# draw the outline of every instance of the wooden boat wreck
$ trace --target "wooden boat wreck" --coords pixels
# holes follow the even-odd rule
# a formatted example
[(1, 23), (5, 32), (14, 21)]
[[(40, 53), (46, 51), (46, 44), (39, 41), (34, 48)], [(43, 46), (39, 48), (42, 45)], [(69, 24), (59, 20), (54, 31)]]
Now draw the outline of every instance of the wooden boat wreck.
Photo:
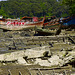
[(75, 15), (65, 18), (59, 18), (53, 17), (55, 16), (50, 17), (50, 20), (49, 17), (46, 18), (43, 25), (45, 29), (46, 28), (53, 29), (58, 29), (62, 23), (61, 29), (62, 27), (62, 29), (66, 29), (70, 28), (75, 29)]
[(38, 31), (38, 35), (46, 36), (49, 35), (55, 35), (56, 34), (56, 30), (52, 30), (48, 29), (37, 28), (36, 31), (37, 33)]
[(56, 16), (52, 16), (50, 17), (46, 17), (43, 25), (44, 28), (53, 29), (58, 29), (60, 26), (59, 20), (60, 22), (59, 18), (56, 18)]
[(54, 35), (52, 34), (57, 35), (59, 35), (61, 31), (61, 29), (75, 29), (75, 16), (71, 16), (71, 17), (64, 18), (60, 18), (56, 19), (55, 18), (51, 19), (46, 18), (43, 25), (43, 28), (37, 28), (36, 30), (39, 34), (44, 35)]
[(20, 20), (10, 19), (4, 19), (6, 20), (1, 19), (0, 22), (0, 29), (7, 30), (23, 30), (28, 28), (32, 28), (36, 26), (38, 27), (42, 27), (45, 19), (45, 16), (43, 19), (39, 19), (36, 17), (24, 17)]
[(36, 32), (38, 32), (38, 34), (42, 35), (46, 35), (44, 36), (49, 35), (59, 35), (61, 33), (61, 29), (62, 25), (59, 25), (58, 29), (54, 29), (46, 28), (41, 27), (43, 28), (38, 28), (37, 27)]

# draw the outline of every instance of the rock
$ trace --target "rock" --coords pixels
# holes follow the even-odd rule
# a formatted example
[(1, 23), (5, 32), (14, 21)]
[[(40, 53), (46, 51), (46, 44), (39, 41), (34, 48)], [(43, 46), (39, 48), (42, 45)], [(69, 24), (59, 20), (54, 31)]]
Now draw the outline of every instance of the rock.
[[(19, 61), (21, 63), (22, 60), (24, 64), (24, 60), (23, 57), (26, 57), (27, 55), (27, 59), (32, 58), (34, 58), (43, 57), (43, 53), (46, 51), (47, 51), (49, 50), (45, 50), (45, 46), (43, 47), (39, 47), (31, 49), (24, 50), (20, 51), (12, 52), (10, 53), (0, 54), (0, 61)], [(21, 59), (21, 60), (20, 61), (20, 59)]]
[(66, 63), (70, 63), (74, 61), (75, 61), (75, 58), (73, 56), (69, 56), (69, 57), (64, 58), (65, 63), (64, 61), (65, 65)]
[(73, 51), (69, 52), (70, 55), (74, 57), (75, 57), (75, 51)]
[(51, 55), (49, 52), (50, 51), (46, 51), (43, 53), (44, 57), (47, 57)]
[(26, 66), (27, 63), (23, 57), (19, 57), (18, 59), (18, 63), (21, 64), (25, 64)]
[(60, 56), (54, 55), (52, 57), (47, 60), (50, 62), (50, 66), (61, 66), (65, 63), (64, 62), (63, 60), (58, 57)]
[[(29, 60), (30, 58), (30, 60), (34, 59), (34, 61), (32, 61), (34, 66), (34, 64), (39, 64), (41, 66), (50, 66), (48, 67), (57, 66), (62, 66), (68, 63), (72, 63), (70, 62), (75, 61), (75, 51), (71, 51), (67, 52), (68, 51), (62, 51), (60, 52), (56, 55), (51, 55), (50, 49), (46, 47), (49, 47), (47, 46), (41, 46), (43, 47), (38, 47), (30, 49), (28, 49), (20, 51), (12, 52), (10, 53), (0, 54), (0, 61), (4, 61), (7, 62), (12, 61), (10, 62), (15, 61), (19, 62), (17, 63), (19, 64), (28, 65), (28, 63), (27, 64), (26, 59)], [(25, 59), (22, 57), (28, 57)], [(46, 58), (47, 59), (42, 59), (42, 58)], [(29, 65), (30, 64), (32, 63), (29, 63)], [(50, 56), (52, 57), (49, 57)]]
[(58, 53), (58, 56), (61, 58), (67, 57), (66, 56), (68, 53), (68, 51), (62, 51)]
[(4, 62), (3, 65), (6, 65)]
[(50, 62), (49, 64), (48, 60), (43, 60), (39, 58), (36, 59), (34, 64), (37, 64), (41, 66), (50, 66)]
[(0, 61), (14, 61), (18, 59), (20, 57), (25, 57), (25, 55), (24, 51), (18, 51), (10, 53), (0, 54)]
[(16, 50), (16, 47), (14, 46), (9, 46), (8, 49), (11, 50)]
[(32, 58), (43, 57), (43, 55), (44, 51), (42, 50), (36, 51), (38, 50), (29, 50), (25, 52), (25, 55), (29, 57), (27, 58)]
[(44, 56), (43, 53), (47, 51), (50, 53), (49, 51), (51, 50), (44, 49), (47, 47), (45, 46), (41, 47), (37, 47), (32, 49), (28, 49), (25, 51), (25, 55), (29, 57), (27, 58), (32, 58), (43, 57)]

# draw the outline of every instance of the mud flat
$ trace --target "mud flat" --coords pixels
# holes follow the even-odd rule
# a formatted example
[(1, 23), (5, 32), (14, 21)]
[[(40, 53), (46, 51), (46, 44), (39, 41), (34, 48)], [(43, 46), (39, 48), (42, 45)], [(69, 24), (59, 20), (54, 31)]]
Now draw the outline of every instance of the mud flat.
[(14, 32), (10, 31), (6, 32), (1, 31), (0, 38), (0, 75), (10, 75), (8, 74), (13, 75), (65, 75), (63, 74), (68, 75), (74, 75), (75, 73), (75, 32), (74, 30), (70, 31), (65, 31), (63, 30), (61, 34), (56, 36), (55, 35), (53, 36), (33, 36), (35, 32), (33, 30), (32, 32), (28, 31), (24, 33), (24, 31), (12, 31)]

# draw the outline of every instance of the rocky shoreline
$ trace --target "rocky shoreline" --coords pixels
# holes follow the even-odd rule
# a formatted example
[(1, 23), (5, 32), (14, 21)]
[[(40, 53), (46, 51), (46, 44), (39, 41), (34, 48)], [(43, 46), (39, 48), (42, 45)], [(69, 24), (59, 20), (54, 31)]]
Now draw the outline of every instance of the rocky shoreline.
[[(26, 66), (27, 64), (27, 66), (34, 65), (32, 66), (36, 65), (42, 67), (40, 66), (44, 67), (42, 66), (47, 67), (52, 67), (50, 68), (57, 67), (64, 67), (70, 65), (73, 67), (71, 69), (75, 68), (75, 64), (74, 66), (75, 62), (75, 31), (73, 30), (71, 31), (61, 31), (63, 32), (59, 35), (57, 36), (53, 35), (55, 36), (33, 36), (35, 32), (33, 31), (11, 31), (5, 32), (1, 31), (0, 38), (0, 64), (1, 68), (3, 66), (12, 65), (14, 64), (15, 66), (18, 65)], [(49, 73), (48, 75), (50, 75)], [(59, 73), (58, 75), (60, 75)], [(74, 70), (75, 72), (75, 69)]]

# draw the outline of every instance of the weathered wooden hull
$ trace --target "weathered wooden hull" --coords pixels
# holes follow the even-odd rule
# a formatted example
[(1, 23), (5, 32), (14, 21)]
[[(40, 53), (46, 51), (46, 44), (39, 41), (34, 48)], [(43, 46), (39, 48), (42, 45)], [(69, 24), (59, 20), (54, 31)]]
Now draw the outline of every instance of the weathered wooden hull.
[(39, 28), (35, 30), (39, 33), (37, 34), (44, 35), (52, 35), (56, 34), (56, 31), (54, 30), (52, 30)]
[(50, 29), (58, 29), (60, 26), (60, 24), (58, 23), (54, 24), (49, 25), (51, 24), (48, 25), (46, 25), (43, 27)]
[(23, 30), (29, 28), (34, 28), (35, 26), (40, 27), (44, 26), (43, 25), (43, 21), (35, 23), (34, 23), (22, 25), (12, 25), (0, 24), (0, 29), (9, 30)]
[(0, 26), (0, 29), (7, 30), (24, 30), (24, 29), (33, 27), (35, 26)]
[(48, 22), (46, 22), (42, 25), (45, 27), (51, 29), (58, 29), (60, 27), (59, 18), (55, 18), (57, 19), (52, 19)]
[(9, 30), (21, 30), (31, 28), (38, 27), (42, 27), (45, 19), (45, 17), (40, 21), (35, 21), (37, 22), (33, 21), (29, 21), (21, 20), (20, 21), (18, 20), (12, 19), (14, 20), (10, 19), (12, 20), (8, 19), (10, 20), (4, 20), (6, 21), (2, 20), (0, 22), (0, 29)]
[[(64, 29), (70, 28), (75, 29), (75, 16), (70, 16), (72, 17), (63, 18), (61, 21), (61, 18), (59, 19), (60, 18), (52, 20), (49, 22), (44, 23), (44, 25), (46, 28), (53, 29), (58, 29), (60, 26), (62, 24), (61, 28)], [(62, 20), (62, 23), (61, 22)]]

